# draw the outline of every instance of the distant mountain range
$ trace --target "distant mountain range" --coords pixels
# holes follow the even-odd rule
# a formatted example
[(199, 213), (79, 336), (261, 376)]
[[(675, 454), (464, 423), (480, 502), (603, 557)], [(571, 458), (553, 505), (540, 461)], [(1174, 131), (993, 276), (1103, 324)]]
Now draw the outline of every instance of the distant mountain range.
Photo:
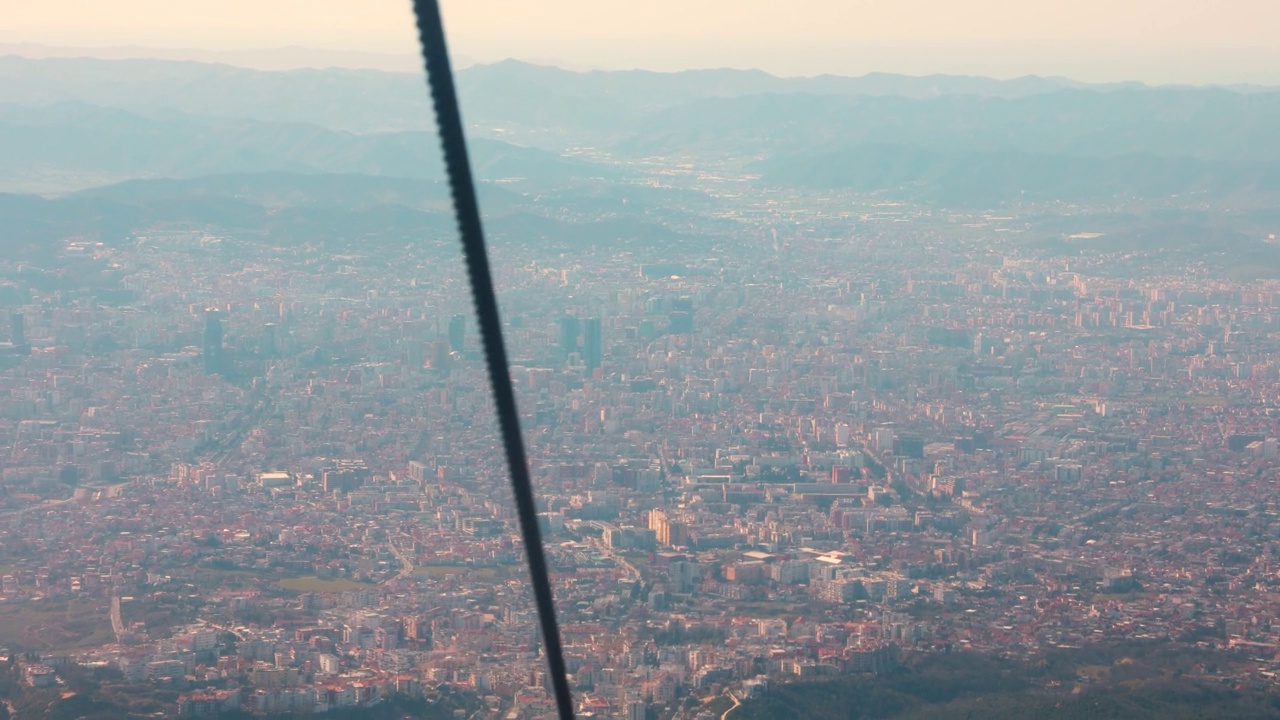
[[(95, 237), (110, 244), (124, 241), (137, 231), (154, 226), (205, 227), (277, 244), (314, 243), (348, 251), (413, 242), (455, 243), (455, 223), (445, 186), (437, 181), (363, 175), (265, 172), (206, 176), (189, 179), (134, 180), (49, 198), (28, 194), (0, 194), (0, 248), (6, 260), (50, 261), (60, 238), (77, 235)], [(623, 243), (635, 251), (668, 248), (697, 249), (703, 240), (679, 234), (648, 214), (643, 204), (627, 212), (610, 212), (608, 217), (572, 219), (549, 217), (535, 199), (493, 183), (481, 183), (478, 188), (488, 236), (501, 247), (520, 246), (551, 253)]]
[[(62, 181), (70, 186), (99, 184), (95, 179), (117, 180), (162, 177), (185, 178), (214, 174), (268, 172), (319, 173), (349, 173), (402, 178), (439, 179), (444, 173), (435, 133), (414, 131), (356, 134), (308, 124), (213, 117), (169, 111), (148, 116), (71, 100), (45, 105), (0, 104), (0, 188)], [(573, 177), (615, 176), (616, 171), (540, 149), (479, 137), (469, 142), (476, 173), (484, 179), (526, 178), (555, 183)]]
[[(224, 64), (138, 59), (51, 58), (33, 59), (11, 55), (0, 57), (0, 103), (33, 104), (74, 101), (126, 110), (143, 115), (172, 111), (207, 116), (291, 123), (301, 122), (352, 132), (430, 129), (433, 118), (420, 74), (332, 68), (264, 72)], [(878, 73), (857, 77), (780, 78), (760, 71), (724, 69), (662, 73), (646, 71), (571, 71), (510, 60), (486, 65), (474, 65), (459, 71), (459, 88), (471, 123), (510, 122), (565, 127), (596, 125), (603, 131), (632, 126), (648, 113), (706, 98), (726, 98), (769, 93), (926, 98), (954, 95), (1013, 98), (1084, 87), (1101, 90), (1123, 86), (1086, 86), (1061, 78), (1028, 77), (1005, 81), (969, 76), (908, 76)]]
[[(945, 205), (990, 206), (1026, 200), (1211, 199), (1251, 205), (1274, 203), (1280, 191), (1280, 93), (1268, 88), (1150, 87), (1137, 84), (1087, 85), (1060, 78), (1029, 77), (1010, 80), (954, 76), (912, 77), (884, 74), (849, 77), (780, 78), (762, 72), (741, 70), (578, 72), (508, 61), (461, 70), (459, 85), (478, 172), (484, 178), (520, 177), (549, 190), (570, 183), (624, 181), (638, 172), (628, 161), (662, 155), (761, 175), (764, 185), (857, 190)], [(280, 172), (438, 179), (441, 171), (423, 79), (417, 74), (335, 69), (264, 72), (216, 64), (152, 60), (32, 59), (0, 57), (0, 188), (54, 191), (126, 179)], [(612, 161), (590, 162), (565, 151), (590, 145)]]
[(1201, 160), (1193, 157), (1136, 153), (1095, 157), (1064, 154), (1039, 154), (1010, 150), (949, 150), (885, 144), (859, 144), (801, 157), (777, 156), (752, 165), (773, 183), (815, 189), (841, 188), (868, 193), (883, 193), (928, 204), (956, 207), (995, 207), (1008, 202), (1048, 202), (1058, 200), (1105, 203), (1119, 199), (1180, 198), (1190, 204), (1212, 200), (1250, 206), (1280, 197), (1280, 166), (1273, 162)]
[[(16, 55), (31, 58), (58, 58), (141, 59), (146, 58), (176, 61), (189, 61), (226, 64), (248, 68), (268, 71), (331, 67), (372, 69), (393, 72), (418, 72), (422, 66), (422, 59), (416, 54), (393, 54), (347, 50), (321, 49), (294, 46), (251, 48), (232, 50), (210, 50), (191, 48), (164, 48), (133, 46), (88, 47), (56, 46), (33, 43), (0, 43), (0, 55)], [(465, 67), (475, 63), (470, 58), (454, 56), (452, 60), (455, 67)]]

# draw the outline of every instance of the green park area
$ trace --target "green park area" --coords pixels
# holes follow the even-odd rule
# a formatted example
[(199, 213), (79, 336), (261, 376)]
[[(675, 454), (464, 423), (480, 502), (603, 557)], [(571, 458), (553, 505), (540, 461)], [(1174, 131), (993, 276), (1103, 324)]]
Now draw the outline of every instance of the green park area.
[(413, 568), (413, 574), (418, 577), (425, 577), (442, 578), (448, 576), (456, 576), (460, 575), (487, 580), (491, 580), (498, 577), (499, 569), (491, 567), (475, 567), (459, 565), (424, 565)]
[(19, 603), (0, 604), (0, 646), (16, 650), (49, 651), (62, 651), (97, 645), (113, 641), (107, 600), (71, 599), (42, 599)]
[(277, 581), (277, 585), (285, 589), (301, 592), (339, 593), (373, 587), (368, 584), (342, 578), (326, 579), (313, 576), (300, 577), (285, 579)]
[(910, 654), (902, 665), (879, 675), (844, 675), (825, 681), (797, 681), (772, 684), (762, 697), (749, 700), (729, 716), (734, 720), (772, 720), (778, 718), (806, 718), (810, 720), (1037, 720), (1201, 720), (1209, 718), (1277, 718), (1280, 694), (1262, 684), (1240, 681), (1250, 670), (1245, 657), (1167, 642), (1133, 643), (1047, 649), (1028, 659), (1011, 659), (966, 652)]

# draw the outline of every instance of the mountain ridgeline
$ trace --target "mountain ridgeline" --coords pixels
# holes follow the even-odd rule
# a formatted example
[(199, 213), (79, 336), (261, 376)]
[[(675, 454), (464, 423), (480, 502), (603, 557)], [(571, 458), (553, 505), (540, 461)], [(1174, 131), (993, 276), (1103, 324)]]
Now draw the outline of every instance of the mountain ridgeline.
[[(941, 75), (786, 78), (739, 70), (580, 72), (506, 61), (462, 69), (459, 82), (477, 175), (491, 185), (499, 216), (528, 210), (528, 197), (554, 192), (562, 206), (614, 204), (624, 217), (650, 226), (631, 235), (672, 239), (661, 218), (622, 199), (640, 191), (643, 161), (662, 156), (758, 178), (763, 189), (846, 190), (944, 207), (979, 209), (1024, 202), (1218, 202), (1242, 210), (1274, 207), (1280, 188), (1280, 92), (1256, 87), (1150, 87), (1137, 84), (1087, 85), (1059, 78), (1030, 77), (1008, 80)], [(211, 215), (251, 225), (287, 206), (340, 233), (351, 223), (330, 223), (321, 206), (356, 211), (406, 235), (440, 225), (442, 169), (423, 78), (415, 74), (334, 69), (264, 72), (211, 63), (0, 56), (0, 192), (19, 193), (1, 200), (19, 237), (33, 241), (66, 232), (124, 226), (185, 213), (189, 219)], [(77, 196), (68, 192), (123, 182), (114, 193)], [(73, 206), (85, 210), (75, 222), (67, 219)], [(46, 201), (22, 193), (61, 197)]]

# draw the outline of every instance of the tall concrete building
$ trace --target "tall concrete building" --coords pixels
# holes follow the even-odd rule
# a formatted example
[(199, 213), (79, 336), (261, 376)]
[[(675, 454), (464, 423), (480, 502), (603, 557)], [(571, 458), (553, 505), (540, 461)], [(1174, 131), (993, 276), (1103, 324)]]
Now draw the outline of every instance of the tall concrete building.
[(602, 322), (600, 318), (588, 318), (583, 321), (583, 359), (589, 371), (601, 367), (603, 355)]
[(221, 314), (215, 310), (207, 310), (205, 316), (202, 351), (203, 366), (205, 374), (223, 374), (223, 333)]
[(261, 343), (261, 352), (267, 357), (276, 357), (279, 351), (278, 326), (274, 323), (266, 323), (263, 328)]
[(10, 340), (13, 345), (20, 347), (26, 345), (25, 328), (25, 317), (20, 313), (15, 313), (11, 315), (11, 327)]
[(455, 352), (462, 352), (464, 347), (466, 322), (465, 315), (458, 314), (451, 317), (448, 326), (448, 338), (451, 350)]
[(581, 323), (577, 317), (566, 316), (559, 319), (560, 338), (559, 343), (560, 359), (566, 362), (572, 354), (578, 352)]

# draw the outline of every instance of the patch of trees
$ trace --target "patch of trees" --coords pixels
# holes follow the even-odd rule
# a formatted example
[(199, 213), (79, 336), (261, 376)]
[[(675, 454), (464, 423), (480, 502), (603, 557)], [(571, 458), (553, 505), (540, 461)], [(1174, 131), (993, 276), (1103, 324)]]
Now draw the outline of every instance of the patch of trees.
[(1223, 667), (1239, 659), (1231, 654), (1167, 643), (1126, 644), (1048, 651), (1030, 660), (1007, 660), (965, 652), (932, 654), (913, 657), (898, 670), (878, 676), (847, 676), (827, 682), (799, 682), (774, 685), (764, 697), (747, 703), (736, 714), (739, 720), (770, 720), (785, 718), (816, 720), (959, 720), (963, 718), (1060, 720), (1109, 719), (1142, 720), (1223, 717), (1251, 719), (1280, 716), (1280, 692), (1237, 687), (1209, 675), (1197, 676), (1197, 669)]

